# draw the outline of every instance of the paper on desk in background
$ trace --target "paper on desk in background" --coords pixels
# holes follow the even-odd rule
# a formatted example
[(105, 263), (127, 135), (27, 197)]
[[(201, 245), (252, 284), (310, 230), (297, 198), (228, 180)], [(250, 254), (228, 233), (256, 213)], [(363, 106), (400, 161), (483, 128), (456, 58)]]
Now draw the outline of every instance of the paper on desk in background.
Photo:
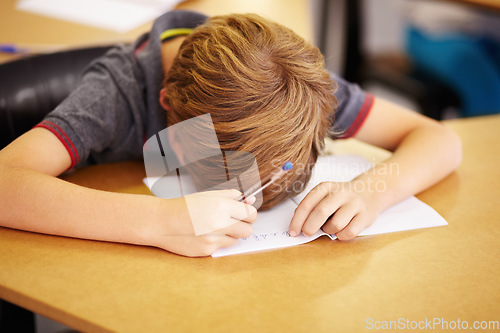
[[(310, 237), (302, 234), (296, 237), (289, 237), (288, 228), (295, 209), (304, 196), (316, 185), (324, 181), (348, 182), (358, 175), (370, 169), (371, 165), (367, 160), (358, 156), (346, 155), (332, 155), (319, 157), (308, 185), (300, 195), (288, 200), (268, 211), (259, 212), (257, 221), (253, 225), (253, 235), (246, 239), (242, 239), (233, 247), (221, 249), (214, 253), (212, 257), (217, 257), (243, 253), (274, 249), (307, 243), (321, 236), (326, 235), (332, 239), (336, 239), (335, 235), (329, 235), (321, 231)], [(446, 221), (435, 211), (429, 206), (414, 197), (410, 197), (384, 211), (371, 226), (363, 231), (359, 236), (371, 235), (423, 228), (447, 225)], [(155, 182), (155, 179), (144, 179), (148, 187)], [(188, 184), (183, 184), (183, 188), (189, 188)], [(376, 190), (374, 182), (372, 190)], [(184, 183), (187, 178), (182, 178)], [(178, 180), (172, 179), (173, 183)]]
[(114, 31), (119, 32), (125, 32), (153, 20), (165, 12), (174, 8), (176, 4), (183, 2), (178, 0), (19, 0), (17, 4), (17, 9), (68, 21)]

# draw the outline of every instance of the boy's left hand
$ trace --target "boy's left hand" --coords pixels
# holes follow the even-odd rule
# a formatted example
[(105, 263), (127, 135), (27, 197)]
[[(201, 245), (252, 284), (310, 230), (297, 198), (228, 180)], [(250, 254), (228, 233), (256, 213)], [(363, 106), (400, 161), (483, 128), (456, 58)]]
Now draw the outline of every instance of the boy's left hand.
[(289, 232), (291, 236), (295, 236), (299, 235), (301, 231), (308, 236), (314, 235), (321, 227), (327, 234), (335, 234), (339, 240), (349, 240), (354, 238), (366, 228), (373, 223), (379, 214), (374, 198), (377, 193), (372, 193), (368, 190), (362, 191), (356, 191), (356, 188), (367, 188), (359, 186), (353, 182), (340, 183), (334, 182), (323, 182), (318, 185), (309, 192), (296, 209), (289, 228)]

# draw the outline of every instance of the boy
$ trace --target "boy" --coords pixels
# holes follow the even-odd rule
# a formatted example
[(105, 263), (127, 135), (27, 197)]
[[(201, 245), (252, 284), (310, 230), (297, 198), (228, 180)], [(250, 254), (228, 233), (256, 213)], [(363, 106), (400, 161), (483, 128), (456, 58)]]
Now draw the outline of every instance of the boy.
[[(220, 248), (234, 245), (238, 239), (250, 236), (257, 213), (250, 198), (248, 202), (238, 202), (239, 191), (209, 191), (169, 200), (147, 196), (102, 192), (67, 183), (55, 177), (72, 167), (90, 162), (108, 162), (142, 157), (142, 143), (166, 126), (206, 113), (211, 114), (221, 150), (240, 150), (254, 154), (263, 176), (278, 164), (288, 160), (305, 167), (282, 180), (284, 191), (267, 191), (264, 195), (264, 207), (271, 207), (294, 193), (288, 184), (305, 183), (327, 135), (350, 136), (395, 152), (386, 164), (399, 163), (399, 173), (394, 175), (372, 172), (357, 177), (353, 182), (384, 181), (388, 189), (383, 193), (355, 192), (332, 182), (322, 183), (307, 195), (298, 207), (290, 225), (290, 235), (312, 234), (321, 228), (343, 240), (352, 239), (375, 220), (379, 213), (393, 204), (434, 184), (456, 168), (461, 158), (461, 144), (456, 135), (436, 122), (365, 93), (356, 86), (326, 72), (320, 52), (288, 29), (255, 15), (233, 15), (211, 18), (192, 12), (174, 11), (165, 14), (156, 21), (150, 34), (140, 37), (134, 45), (118, 48), (92, 64), (76, 90), (38, 126), (23, 135), (0, 152), (0, 185), (3, 189), (0, 200), (0, 224), (7, 227), (65, 236), (155, 246), (184, 256), (207, 256)], [(200, 217), (209, 225), (218, 225), (222, 219), (229, 226), (200, 236), (193, 234), (192, 216)], [(38, 223), (43, 215), (43, 224)]]

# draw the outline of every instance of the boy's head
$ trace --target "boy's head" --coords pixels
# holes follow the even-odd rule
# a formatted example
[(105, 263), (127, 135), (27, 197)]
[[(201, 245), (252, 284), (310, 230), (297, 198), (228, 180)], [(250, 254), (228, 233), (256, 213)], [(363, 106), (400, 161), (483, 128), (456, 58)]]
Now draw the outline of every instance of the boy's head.
[(221, 150), (237, 150), (252, 153), (256, 158), (262, 179), (288, 160), (294, 163), (294, 171), (264, 191), (263, 209), (269, 208), (284, 200), (301, 192), (309, 179), (312, 168), (324, 144), (324, 140), (328, 133), (336, 101), (333, 95), (336, 87), (325, 68), (323, 58), (319, 50), (289, 29), (254, 14), (233, 14), (233, 15), (213, 17), (193, 31), (182, 44), (164, 82), (165, 93), (163, 103), (169, 106), (168, 126), (210, 112)]

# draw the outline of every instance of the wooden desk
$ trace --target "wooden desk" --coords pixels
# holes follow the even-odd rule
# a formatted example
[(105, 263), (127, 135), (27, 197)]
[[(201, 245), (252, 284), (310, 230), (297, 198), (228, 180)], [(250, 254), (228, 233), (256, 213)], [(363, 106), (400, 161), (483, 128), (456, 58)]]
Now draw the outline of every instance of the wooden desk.
[[(0, 43), (9, 43), (66, 45), (70, 47), (107, 44), (132, 41), (151, 28), (151, 22), (125, 33), (119, 33), (37, 15), (15, 9), (17, 0), (1, 0), (0, 5)], [(313, 40), (312, 12), (308, 0), (275, 0), (271, 1), (265, 0), (254, 0), (250, 1), (240, 0), (186, 0), (178, 5), (177, 9), (189, 9), (199, 11), (211, 16), (236, 12), (254, 12), (274, 20), (290, 28), (309, 41)], [(16, 58), (12, 55), (0, 53), (0, 63)]]
[[(151, 23), (147, 24), (125, 33), (119, 33), (111, 31), (78, 24), (26, 12), (15, 9), (17, 0), (2, 0), (0, 3), (0, 43), (7, 43), (61, 45), (71, 47), (97, 45), (106, 45), (118, 42), (132, 41), (140, 35), (150, 29)], [(4, 54), (0, 53), (0, 63), (18, 57), (8, 54)]]
[[(218, 258), (189, 259), (153, 248), (65, 238), (0, 228), (0, 297), (82, 331), (103, 332), (109, 331), (130, 332), (200, 331), (229, 332), (361, 332), (366, 330), (367, 320), (402, 320), (419, 321), (440, 318), (450, 321), (500, 320), (500, 283), (500, 242), (499, 216), (500, 178), (498, 174), (500, 138), (500, 115), (446, 122), (463, 138), (464, 158), (459, 170), (418, 197), (435, 209), (449, 222), (449, 226), (358, 238), (350, 242), (331, 241), (325, 237), (301, 246), (260, 253)], [(67, 177), (68, 181), (105, 190), (146, 194), (149, 190), (140, 182), (144, 174), (142, 162), (89, 167)], [(334, 146), (338, 152), (352, 152), (361, 148), (353, 141)]]

